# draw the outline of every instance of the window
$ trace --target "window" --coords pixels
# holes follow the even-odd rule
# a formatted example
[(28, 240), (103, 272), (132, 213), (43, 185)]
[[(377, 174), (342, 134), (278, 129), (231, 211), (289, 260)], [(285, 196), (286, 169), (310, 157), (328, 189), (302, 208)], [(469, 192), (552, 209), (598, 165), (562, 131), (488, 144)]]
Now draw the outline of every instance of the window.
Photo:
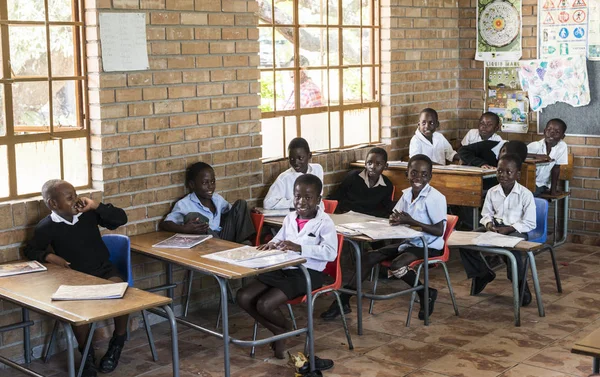
[(5, 200), (37, 195), (46, 180), (56, 178), (66, 179), (77, 187), (89, 186), (89, 133), (85, 123), (85, 115), (87, 105), (83, 17), (83, 4), (78, 0), (0, 0), (0, 200)]
[(331, 150), (380, 140), (380, 39), (379, 4), (377, 0), (259, 0), (259, 12), (260, 71), (263, 148), (263, 157), (268, 158), (285, 156), (287, 145), (292, 138), (299, 136), (306, 138), (313, 150)]

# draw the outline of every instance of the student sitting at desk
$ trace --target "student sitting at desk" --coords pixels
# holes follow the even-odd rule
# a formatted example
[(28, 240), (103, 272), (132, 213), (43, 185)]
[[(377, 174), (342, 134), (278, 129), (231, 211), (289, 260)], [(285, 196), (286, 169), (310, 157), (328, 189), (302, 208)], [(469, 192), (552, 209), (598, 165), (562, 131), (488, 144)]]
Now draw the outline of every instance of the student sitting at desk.
[(459, 157), (445, 137), (441, 133), (435, 132), (439, 126), (438, 115), (434, 109), (426, 108), (421, 111), (415, 134), (411, 139), (409, 147), (409, 157), (419, 154), (423, 154), (429, 157), (435, 164), (446, 165), (448, 160), (449, 163), (459, 163)]
[[(390, 225), (406, 225), (420, 227), (425, 234), (425, 238), (428, 244), (429, 257), (439, 256), (443, 253), (444, 242), (442, 237), (445, 229), (446, 218), (446, 197), (428, 184), (432, 176), (432, 162), (430, 158), (419, 153), (409, 159), (407, 177), (411, 186), (404, 190), (402, 195), (389, 219)], [(356, 290), (356, 279), (360, 278), (364, 281), (369, 275), (372, 268), (377, 264), (385, 260), (393, 260), (389, 273), (402, 280), (412, 287), (417, 277), (415, 272), (407, 266), (411, 263), (424, 257), (424, 248), (420, 238), (392, 244), (371, 252), (363, 254), (362, 265), (362, 276), (358, 277), (355, 274), (344, 288)], [(432, 314), (437, 296), (437, 290), (429, 287), (429, 299), (425, 300), (423, 290), (418, 291), (421, 305), (419, 313), (419, 319), (424, 320), (424, 307), (423, 303), (427, 302), (429, 306), (429, 313)], [(321, 319), (332, 320), (340, 314), (338, 305), (334, 302), (329, 309), (321, 314)], [(345, 315), (351, 312), (349, 302), (351, 295), (342, 293), (340, 297)]]
[(388, 155), (384, 148), (375, 147), (370, 150), (367, 155), (365, 161), (365, 167), (362, 171), (358, 170), (351, 170), (336, 191), (327, 198), (339, 201), (335, 213), (343, 213), (352, 211), (385, 218), (389, 217), (394, 204), (391, 197), (393, 190), (393, 185), (391, 181), (381, 173), (387, 168)]
[(250, 213), (245, 200), (238, 200), (232, 205), (225, 200), (222, 196), (215, 192), (216, 186), (214, 169), (208, 164), (203, 162), (198, 162), (189, 166), (186, 171), (186, 184), (191, 192), (176, 203), (172, 210), (163, 221), (159, 224), (160, 228), (166, 231), (178, 233), (209, 234), (222, 239), (239, 243), (246, 241), (254, 234), (255, 230), (250, 217)]
[(492, 141), (501, 142), (502, 138), (497, 133), (500, 127), (500, 119), (498, 115), (492, 112), (484, 112), (479, 120), (478, 128), (469, 130), (461, 142), (462, 147), (484, 141)]
[(290, 168), (280, 174), (270, 188), (263, 202), (264, 209), (290, 209), (294, 207), (294, 183), (297, 178), (304, 174), (313, 174), (323, 181), (323, 169), (320, 164), (315, 164), (309, 163), (312, 156), (308, 142), (304, 139), (299, 137), (291, 140), (288, 146), (288, 157)]
[(549, 191), (550, 195), (555, 195), (559, 194), (558, 185), (558, 180), (560, 173), (560, 165), (568, 165), (568, 151), (567, 144), (563, 141), (567, 128), (566, 123), (560, 119), (552, 119), (548, 121), (544, 130), (544, 139), (528, 144), (528, 153), (536, 155), (544, 155), (553, 160), (546, 164), (537, 166), (536, 171), (536, 189), (534, 196), (539, 196), (544, 193)]
[[(501, 157), (498, 164), (497, 175), (499, 184), (491, 188), (487, 193), (482, 211), (482, 218), (480, 222), (486, 230), (520, 238), (527, 239), (527, 233), (536, 227), (536, 209), (533, 194), (525, 187), (516, 182), (520, 176), (521, 158), (515, 154), (506, 154)], [(482, 292), (488, 283), (495, 279), (495, 273), (488, 268), (478, 253), (460, 250), (461, 259), (468, 277), (472, 279), (471, 295), (476, 295)], [(524, 271), (523, 261), (520, 252), (513, 251), (517, 264), (520, 289)], [(528, 306), (532, 298), (527, 283), (524, 290), (523, 306)], [(507, 263), (507, 277), (511, 279), (510, 267)]]
[(486, 112), (480, 117), (478, 129), (473, 129), (468, 132), (461, 142), (462, 146), (457, 152), (463, 164), (471, 166), (476, 166), (486, 168), (496, 167), (499, 152), (504, 142), (499, 135), (495, 133), (499, 128), (500, 124), (500, 120), (497, 114), (490, 112)]
[[(285, 217), (282, 227), (274, 238), (267, 244), (259, 246), (258, 250), (269, 250), (274, 249), (295, 251), (300, 254), (307, 262), (303, 265), (308, 269), (311, 279), (312, 291), (322, 286), (324, 279), (322, 273), (327, 263), (336, 260), (338, 246), (336, 230), (333, 221), (319, 206), (321, 199), (322, 183), (319, 178), (311, 174), (305, 174), (298, 177), (294, 184), (294, 206), (296, 211), (291, 213)], [(265, 273), (258, 276), (257, 280), (240, 289), (237, 293), (237, 301), (240, 306), (261, 324), (275, 334), (280, 334), (289, 330), (291, 325), (279, 308), (287, 301), (306, 294), (306, 285), (304, 275), (301, 270), (295, 267)], [(275, 358), (284, 359), (285, 340), (279, 340), (272, 344)]]
[[(74, 188), (70, 183), (62, 180), (49, 180), (42, 186), (42, 195), (45, 203), (52, 213), (40, 221), (35, 228), (33, 239), (29, 241), (24, 251), (27, 258), (44, 263), (50, 263), (75, 270), (115, 282), (124, 282), (123, 278), (109, 260), (109, 251), (102, 240), (98, 225), (113, 230), (127, 223), (126, 212), (109, 204), (98, 203), (86, 197), (78, 197)], [(110, 373), (116, 368), (126, 339), (128, 315), (114, 317), (115, 329), (105, 355), (101, 359), (99, 369), (102, 373)], [(93, 377), (97, 375), (96, 361), (93, 347), (91, 347), (85, 361), (82, 377)], [(88, 336), (90, 326), (72, 326), (81, 353)], [(48, 250), (51, 245), (52, 251)]]
[(520, 141), (502, 141), (498, 142), (488, 140), (461, 147), (458, 152), (464, 165), (477, 166), (483, 168), (491, 169), (497, 167), (498, 158), (507, 153), (516, 153), (524, 162), (527, 156), (527, 145)]

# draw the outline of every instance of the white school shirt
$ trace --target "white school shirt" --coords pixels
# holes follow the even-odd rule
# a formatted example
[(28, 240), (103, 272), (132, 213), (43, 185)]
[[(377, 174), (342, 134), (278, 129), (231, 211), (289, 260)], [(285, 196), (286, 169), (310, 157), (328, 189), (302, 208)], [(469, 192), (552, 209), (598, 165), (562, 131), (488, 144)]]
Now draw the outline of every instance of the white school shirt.
[(499, 184), (488, 190), (481, 213), (482, 217), (479, 223), (484, 226), (496, 219), (506, 226), (512, 226), (520, 233), (526, 233), (536, 228), (536, 209), (534, 197), (531, 191), (517, 182), (515, 184), (508, 196), (505, 195), (501, 185)]
[(334, 221), (319, 207), (316, 217), (308, 221), (300, 232), (298, 231), (297, 214), (295, 211), (287, 215), (284, 220), (281, 228), (270, 243), (274, 243), (282, 241), (289, 241), (301, 245), (301, 255), (306, 261), (304, 267), (318, 271), (323, 271), (327, 263), (336, 260), (338, 245), (337, 236)]
[[(461, 142), (461, 145), (465, 146), (468, 145), (483, 141), (483, 140), (480, 135), (478, 129), (471, 129), (464, 137)], [(498, 134), (494, 133), (488, 140), (493, 141), (498, 141), (498, 142), (502, 141), (502, 139)]]
[[(568, 148), (566, 143), (561, 139), (551, 150), (549, 156), (553, 161), (547, 164), (536, 166), (536, 186), (540, 187), (542, 186), (551, 187), (551, 170), (556, 165), (564, 165), (568, 164)], [(545, 139), (539, 141), (530, 143), (527, 147), (528, 153), (535, 154), (540, 154), (547, 155)]]
[[(412, 188), (403, 189), (403, 195), (393, 209), (399, 212), (403, 211), (407, 213), (415, 220), (425, 224), (436, 224), (444, 220), (444, 231), (445, 231), (447, 216), (446, 212), (447, 208), (446, 199), (444, 195), (434, 188), (427, 184), (421, 191), (416, 199), (413, 202)], [(424, 233), (429, 248), (442, 250), (444, 246), (443, 237)], [(410, 245), (423, 247), (422, 240), (419, 238), (409, 240)]]
[[(293, 200), (294, 196), (293, 192), (294, 188), (293, 186), (296, 179), (304, 173), (297, 173), (293, 168), (290, 168), (280, 174), (270, 188), (263, 202), (263, 207), (266, 209), (287, 209), (294, 208)], [(320, 164), (308, 164), (307, 174), (312, 174), (320, 178), (323, 183), (323, 169)]]
[(457, 152), (452, 149), (452, 147), (445, 137), (440, 132), (434, 132), (432, 138), (432, 143), (417, 129), (414, 136), (411, 139), (409, 147), (409, 158), (417, 154), (423, 154), (428, 156), (434, 162), (441, 165), (446, 165), (446, 160), (452, 161)]

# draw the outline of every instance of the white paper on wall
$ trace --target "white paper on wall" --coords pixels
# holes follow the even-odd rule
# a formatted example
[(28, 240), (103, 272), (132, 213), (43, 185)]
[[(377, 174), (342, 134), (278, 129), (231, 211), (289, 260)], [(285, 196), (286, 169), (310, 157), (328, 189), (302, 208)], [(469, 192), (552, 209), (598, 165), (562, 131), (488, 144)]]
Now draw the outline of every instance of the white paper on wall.
[(114, 71), (126, 71), (145, 70), (149, 68), (149, 64), (147, 50), (146, 27), (146, 17), (145, 13), (100, 13), (99, 19), (100, 23), (100, 34), (103, 69), (105, 72)]

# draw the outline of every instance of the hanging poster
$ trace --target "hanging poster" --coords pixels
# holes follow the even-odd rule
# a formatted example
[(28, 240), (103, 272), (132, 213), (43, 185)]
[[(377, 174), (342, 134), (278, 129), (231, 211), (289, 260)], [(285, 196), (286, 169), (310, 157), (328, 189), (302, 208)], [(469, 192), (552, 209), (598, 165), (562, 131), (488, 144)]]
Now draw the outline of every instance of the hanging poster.
[(600, 60), (600, 0), (589, 0), (588, 35), (588, 45), (587, 51), (589, 60)]
[(477, 49), (475, 59), (486, 61), (512, 61), (519, 60), (522, 54), (522, 43), (521, 39), (522, 21), (521, 0), (478, 0), (477, 13)]
[(590, 0), (538, 0), (538, 19), (539, 31), (538, 35), (539, 57), (543, 59), (566, 56), (582, 55), (586, 53), (586, 46), (588, 35), (588, 9), (587, 2)]
[(484, 69), (485, 84), (487, 90), (485, 98), (485, 111), (493, 112), (499, 116), (501, 120), (501, 128), (502, 132), (506, 132), (527, 133), (528, 129), (529, 107), (529, 103), (526, 92), (522, 89), (518, 75), (519, 62), (485, 62)]

